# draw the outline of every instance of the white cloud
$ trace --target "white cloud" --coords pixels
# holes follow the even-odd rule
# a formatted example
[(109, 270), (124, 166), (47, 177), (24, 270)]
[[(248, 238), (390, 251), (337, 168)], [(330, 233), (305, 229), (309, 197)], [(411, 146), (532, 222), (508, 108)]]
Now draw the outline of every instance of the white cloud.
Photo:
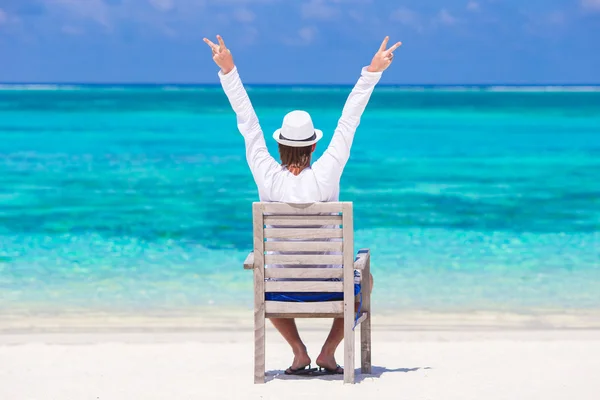
[(287, 45), (294, 46), (300, 46), (307, 45), (313, 42), (316, 38), (318, 33), (318, 28), (311, 26), (306, 26), (299, 29), (293, 37), (286, 36), (282, 37), (281, 42)]
[(361, 12), (357, 10), (349, 10), (348, 13), (349, 17), (358, 22), (363, 22), (365, 18), (364, 13)]
[(13, 13), (9, 13), (0, 8), (0, 26), (5, 25), (7, 26), (17, 24), (21, 22), (21, 20), (17, 14)]
[(585, 9), (591, 11), (600, 11), (600, 0), (581, 0), (581, 6)]
[(439, 13), (438, 13), (436, 17), (436, 21), (444, 25), (455, 25), (458, 21), (450, 12), (445, 9), (441, 9)]
[(192, 26), (197, 26), (199, 20), (214, 22), (215, 18), (213, 14), (208, 15), (204, 10), (206, 2), (199, 0), (41, 0), (46, 7), (49, 18), (61, 22), (57, 26), (57, 30), (61, 30), (61, 26), (81, 26), (88, 30), (86, 22), (92, 21), (98, 24), (108, 33), (114, 33), (119, 25), (125, 21), (131, 22), (152, 27), (157, 32), (170, 36), (175, 36), (183, 29), (191, 31)]
[(480, 9), (480, 5), (478, 2), (474, 1), (469, 1), (466, 8), (470, 11), (479, 11)]
[(301, 8), (302, 16), (309, 19), (317, 19), (326, 20), (331, 19), (338, 15), (338, 9), (327, 4), (326, 4), (325, 0), (311, 0), (307, 3), (302, 4)]
[(405, 7), (402, 7), (392, 12), (391, 19), (400, 23), (407, 26), (412, 27), (420, 31), (422, 30), (422, 26), (421, 19), (419, 14)]
[(47, 0), (50, 4), (59, 6), (70, 12), (75, 16), (81, 18), (88, 18), (110, 29), (110, 22), (108, 16), (108, 5), (101, 0)]
[(236, 9), (233, 14), (233, 17), (236, 21), (249, 23), (255, 20), (256, 16), (253, 12), (245, 8), (236, 8)]
[(252, 45), (256, 43), (259, 35), (259, 32), (257, 28), (253, 26), (246, 26), (242, 37), (239, 41), (239, 44), (246, 45)]
[(427, 30), (435, 29), (439, 25), (451, 26), (456, 24), (460, 21), (446, 9), (442, 9), (436, 14), (432, 16), (424, 16), (412, 10), (405, 7), (402, 7), (391, 13), (391, 20), (396, 21), (406, 26), (411, 27), (421, 33)]
[(166, 12), (172, 10), (175, 6), (174, 0), (149, 0), (150, 4), (155, 8), (160, 11)]
[(298, 32), (299, 37), (303, 40), (305, 44), (308, 44), (312, 42), (315, 38), (317, 34), (317, 29), (314, 27), (302, 27)]
[(159, 23), (158, 25), (158, 29), (166, 36), (172, 38), (178, 37), (179, 35), (177, 31), (171, 27), (165, 24), (160, 25)]

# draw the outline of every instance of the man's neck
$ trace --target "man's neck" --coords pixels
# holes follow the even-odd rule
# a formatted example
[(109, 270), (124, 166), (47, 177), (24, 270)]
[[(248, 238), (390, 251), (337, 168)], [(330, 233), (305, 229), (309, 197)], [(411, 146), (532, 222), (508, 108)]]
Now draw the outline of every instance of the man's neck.
[(297, 176), (305, 169), (309, 167), (309, 166), (302, 167), (294, 166), (287, 166), (288, 171), (290, 171), (293, 175)]

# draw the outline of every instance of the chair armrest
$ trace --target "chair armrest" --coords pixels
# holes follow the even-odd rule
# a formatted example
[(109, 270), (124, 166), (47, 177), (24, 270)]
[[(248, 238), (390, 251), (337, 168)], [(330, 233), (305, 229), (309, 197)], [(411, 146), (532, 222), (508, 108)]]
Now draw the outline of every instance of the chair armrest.
[(244, 269), (254, 269), (254, 256), (253, 252), (250, 252), (243, 264)]
[(359, 270), (363, 270), (365, 267), (367, 262), (370, 258), (370, 250), (368, 249), (360, 249), (354, 263), (354, 269)]

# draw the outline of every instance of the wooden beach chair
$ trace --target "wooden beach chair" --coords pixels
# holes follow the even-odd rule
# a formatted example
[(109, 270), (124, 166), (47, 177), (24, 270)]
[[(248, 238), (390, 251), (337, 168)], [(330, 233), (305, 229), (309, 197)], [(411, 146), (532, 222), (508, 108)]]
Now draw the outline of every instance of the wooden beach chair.
[[(368, 249), (359, 251), (358, 258), (354, 258), (353, 227), (353, 208), (351, 202), (299, 204), (255, 202), (253, 206), (253, 225), (254, 249), (244, 263), (244, 269), (254, 269), (254, 326), (255, 338), (254, 383), (265, 383), (265, 319), (270, 317), (283, 318), (344, 318), (344, 383), (354, 383), (355, 349), (354, 326), (361, 326), (361, 373), (371, 374), (371, 340), (370, 253)], [(265, 293), (339, 293), (343, 300), (335, 301), (303, 302), (265, 301)], [(360, 270), (362, 278), (361, 286), (362, 300), (361, 312), (358, 319), (355, 311), (354, 270)], [(313, 278), (328, 279), (339, 277), (340, 281), (322, 281), (308, 280)], [(284, 265), (288, 268), (265, 268), (265, 265)], [(293, 278), (293, 281), (271, 280), (274, 278)], [(339, 264), (342, 268), (321, 268)]]

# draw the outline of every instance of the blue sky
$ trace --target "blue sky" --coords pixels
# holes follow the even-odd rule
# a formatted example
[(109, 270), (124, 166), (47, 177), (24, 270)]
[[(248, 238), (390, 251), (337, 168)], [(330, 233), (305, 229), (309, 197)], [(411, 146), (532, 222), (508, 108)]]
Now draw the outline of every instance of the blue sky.
[(217, 83), (216, 68), (201, 37), (221, 34), (229, 45), (245, 83), (354, 83), (362, 65), (367, 65), (385, 34), (404, 43), (382, 82), (392, 84), (459, 84), (463, 83), (560, 84), (600, 83), (600, 0), (271, 0), (0, 0), (0, 82), (130, 82)]

